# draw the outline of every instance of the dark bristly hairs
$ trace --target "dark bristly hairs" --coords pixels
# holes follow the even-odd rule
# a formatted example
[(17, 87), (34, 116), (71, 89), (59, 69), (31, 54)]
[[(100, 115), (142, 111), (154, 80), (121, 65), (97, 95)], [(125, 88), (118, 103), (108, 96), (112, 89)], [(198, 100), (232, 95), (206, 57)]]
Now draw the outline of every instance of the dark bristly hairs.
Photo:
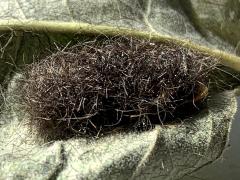
[(21, 96), (21, 100), (30, 116), (30, 127), (34, 128), (42, 137), (62, 139), (77, 136), (95, 136), (107, 133), (117, 129), (131, 128), (140, 130), (147, 129), (155, 124), (165, 124), (173, 122), (177, 118), (183, 118), (188, 116), (193, 111), (198, 111), (202, 103), (204, 102), (208, 92), (209, 74), (217, 65), (217, 60), (210, 56), (169, 42), (162, 43), (127, 37), (111, 37), (113, 38), (99, 39), (94, 41), (84, 42), (65, 49), (45, 58), (26, 66), (23, 72), (23, 77), (19, 83)]

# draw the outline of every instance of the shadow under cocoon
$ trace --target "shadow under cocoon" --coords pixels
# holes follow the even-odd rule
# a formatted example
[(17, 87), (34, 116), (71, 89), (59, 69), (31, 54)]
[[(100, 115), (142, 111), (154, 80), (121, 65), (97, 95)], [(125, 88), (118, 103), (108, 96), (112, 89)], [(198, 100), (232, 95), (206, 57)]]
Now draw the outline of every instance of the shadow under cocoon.
[(217, 65), (218, 60), (205, 54), (167, 42), (162, 43), (121, 36), (117, 37), (105, 38), (99, 37), (92, 41), (83, 42), (55, 53), (45, 58), (26, 66), (23, 72), (23, 77), (19, 82), (20, 101), (25, 107), (26, 111), (30, 116), (29, 125), (41, 136), (47, 139), (64, 139), (76, 136), (92, 137), (123, 130), (145, 130), (153, 128), (155, 124), (170, 124), (179, 119), (183, 119), (191, 116), (200, 110), (205, 105), (208, 92), (209, 74)]

